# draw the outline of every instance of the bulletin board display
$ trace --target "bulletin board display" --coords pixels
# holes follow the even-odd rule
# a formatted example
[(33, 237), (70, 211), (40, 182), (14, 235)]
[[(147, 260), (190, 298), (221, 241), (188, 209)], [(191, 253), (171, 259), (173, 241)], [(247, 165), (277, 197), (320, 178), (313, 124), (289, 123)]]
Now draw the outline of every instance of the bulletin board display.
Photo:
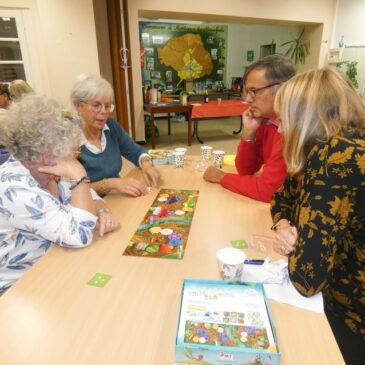
[(172, 91), (184, 86), (185, 81), (203, 84), (210, 89), (220, 82), (226, 83), (226, 63), (228, 27), (224, 25), (200, 24), (162, 23), (139, 22), (140, 34), (141, 66), (144, 86), (150, 85), (156, 87), (160, 86), (167, 91)]

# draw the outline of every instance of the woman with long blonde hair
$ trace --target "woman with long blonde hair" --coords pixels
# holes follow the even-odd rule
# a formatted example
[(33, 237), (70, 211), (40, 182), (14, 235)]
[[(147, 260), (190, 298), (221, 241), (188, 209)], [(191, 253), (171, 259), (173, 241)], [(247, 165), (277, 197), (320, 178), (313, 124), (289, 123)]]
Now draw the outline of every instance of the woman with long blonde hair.
[(275, 99), (275, 110), (281, 121), (281, 129), (284, 141), (283, 153), (289, 176), (284, 185), (274, 196), (271, 208), (276, 236), (274, 246), (275, 251), (288, 257), (290, 278), (297, 290), (304, 296), (311, 296), (321, 291), (324, 298), (325, 312), (345, 360), (347, 364), (358, 364), (361, 358), (365, 358), (365, 139), (365, 106), (347, 78), (335, 68), (327, 67), (297, 75), (282, 86)]

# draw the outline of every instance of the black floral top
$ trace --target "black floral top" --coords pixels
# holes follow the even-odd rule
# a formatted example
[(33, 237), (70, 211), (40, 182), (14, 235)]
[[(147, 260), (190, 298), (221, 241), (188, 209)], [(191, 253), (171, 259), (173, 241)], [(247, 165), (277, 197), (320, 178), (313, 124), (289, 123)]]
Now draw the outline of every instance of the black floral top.
[(344, 320), (347, 326), (365, 340), (365, 141), (363, 132), (353, 131), (343, 133), (330, 139), (328, 143), (319, 143), (310, 150), (303, 176), (299, 178), (288, 178), (283, 186), (274, 196), (271, 205), (271, 210), (274, 223), (283, 218), (289, 219), (298, 230), (298, 238), (295, 251), (289, 256), (289, 273), (292, 281), (299, 292), (306, 296), (310, 296), (322, 291), (327, 305)]

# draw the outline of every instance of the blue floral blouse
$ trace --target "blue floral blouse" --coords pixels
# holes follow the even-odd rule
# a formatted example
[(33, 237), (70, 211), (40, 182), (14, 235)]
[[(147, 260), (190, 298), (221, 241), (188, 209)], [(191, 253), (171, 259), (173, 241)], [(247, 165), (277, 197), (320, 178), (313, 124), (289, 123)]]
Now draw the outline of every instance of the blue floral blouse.
[(42, 188), (32, 176), (27, 168), (11, 156), (5, 163), (0, 166), (0, 295), (18, 279), (40, 258), (52, 247), (52, 242), (64, 247), (79, 248), (84, 247), (91, 243), (93, 236), (93, 230), (96, 224), (97, 217), (87, 211), (71, 206), (71, 196), (68, 183), (60, 181), (59, 185), (60, 201), (51, 195), (48, 191)]

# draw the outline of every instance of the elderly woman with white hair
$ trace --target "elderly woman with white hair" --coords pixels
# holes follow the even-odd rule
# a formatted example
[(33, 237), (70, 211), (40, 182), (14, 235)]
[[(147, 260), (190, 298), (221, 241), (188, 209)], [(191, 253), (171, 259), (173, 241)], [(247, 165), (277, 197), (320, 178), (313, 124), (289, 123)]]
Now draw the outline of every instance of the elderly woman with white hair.
[[(157, 187), (160, 173), (153, 165), (150, 157), (144, 149), (133, 141), (116, 120), (110, 117), (110, 113), (114, 110), (113, 99), (113, 90), (110, 84), (104, 79), (98, 76), (82, 74), (75, 79), (71, 93), (71, 101), (84, 121), (84, 139), (81, 149), (80, 160), (91, 180), (91, 187), (97, 191), (102, 196), (114, 190), (133, 196), (139, 196), (147, 193), (147, 186)], [(119, 174), (122, 168), (122, 156), (141, 168), (146, 184), (134, 178), (121, 178)]]
[(24, 97), (18, 102), (13, 104), (4, 116), (4, 133), (3, 142), (11, 155), (0, 167), (0, 295), (7, 289), (52, 247), (52, 243), (71, 248), (80, 248), (89, 245), (93, 238), (94, 228), (98, 229), (100, 235), (115, 229), (119, 222), (109, 213), (105, 212), (105, 203), (91, 191), (88, 178), (85, 170), (76, 157), (82, 133), (80, 119), (63, 108), (53, 100), (33, 94)]

